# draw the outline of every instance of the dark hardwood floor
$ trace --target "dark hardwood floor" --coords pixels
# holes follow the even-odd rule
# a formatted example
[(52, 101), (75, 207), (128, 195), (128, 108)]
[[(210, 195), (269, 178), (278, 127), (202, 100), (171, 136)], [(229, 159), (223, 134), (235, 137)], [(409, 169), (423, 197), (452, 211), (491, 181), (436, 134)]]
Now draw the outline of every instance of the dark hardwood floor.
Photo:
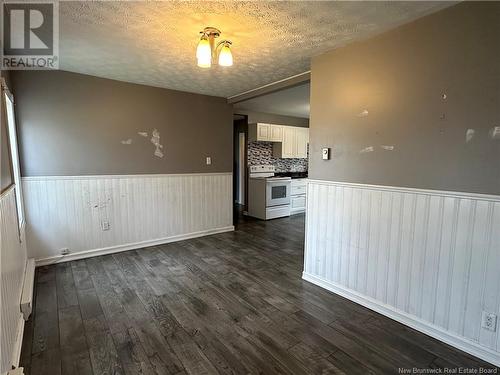
[(491, 366), (422, 334), (302, 280), (304, 215), (270, 221), (241, 220), (236, 231), (169, 244), (39, 268), (36, 274), (36, 295), (34, 312), (26, 327), (21, 362), (26, 374), (218, 374), (312, 374), (343, 373), (347, 374), (398, 373), (399, 368), (474, 368)]

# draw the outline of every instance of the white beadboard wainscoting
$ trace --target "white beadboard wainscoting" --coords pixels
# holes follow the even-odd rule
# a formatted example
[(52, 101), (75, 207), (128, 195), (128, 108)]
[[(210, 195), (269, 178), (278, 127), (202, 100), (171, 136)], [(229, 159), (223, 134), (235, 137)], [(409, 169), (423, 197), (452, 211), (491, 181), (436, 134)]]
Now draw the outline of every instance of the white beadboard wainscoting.
[(500, 315), (500, 196), (483, 195), (310, 180), (308, 186), (304, 279), (334, 292), (490, 362), (500, 366), (500, 321), (495, 332), (481, 328), (482, 310)]
[(26, 251), (24, 242), (21, 243), (18, 225), (15, 194), (15, 186), (13, 185), (0, 195), (0, 253), (1, 277), (0, 291), (1, 295), (0, 308), (0, 351), (0, 375), (18, 365), (22, 340), (24, 325), (24, 320), (20, 308), (21, 294), (22, 292), (26, 260)]
[[(42, 265), (133, 249), (226, 231), (234, 230), (232, 223), (232, 173), (208, 173), (204, 174), (135, 175), (29, 177), (23, 178), (23, 182), (27, 221), (27, 241), (29, 254), (36, 259), (38, 265)], [(61, 252), (66, 247), (70, 253), (62, 257)]]

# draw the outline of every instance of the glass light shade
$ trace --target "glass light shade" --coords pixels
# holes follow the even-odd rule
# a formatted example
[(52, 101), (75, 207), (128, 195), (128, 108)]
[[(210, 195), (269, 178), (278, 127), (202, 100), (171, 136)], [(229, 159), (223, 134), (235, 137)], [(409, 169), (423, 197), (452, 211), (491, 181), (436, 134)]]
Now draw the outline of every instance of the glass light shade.
[(199, 58), (198, 60), (197, 58), (197, 63), (198, 67), (205, 68), (210, 68), (211, 66), (211, 59)]
[(198, 62), (198, 66), (206, 68), (211, 66), (211, 56), (212, 54), (210, 45), (209, 40), (205, 37), (207, 36), (203, 36), (200, 40), (197, 47), (196, 55)]
[(224, 44), (220, 52), (219, 57), (218, 64), (222, 66), (232, 66), (233, 64), (233, 59), (229, 44)]

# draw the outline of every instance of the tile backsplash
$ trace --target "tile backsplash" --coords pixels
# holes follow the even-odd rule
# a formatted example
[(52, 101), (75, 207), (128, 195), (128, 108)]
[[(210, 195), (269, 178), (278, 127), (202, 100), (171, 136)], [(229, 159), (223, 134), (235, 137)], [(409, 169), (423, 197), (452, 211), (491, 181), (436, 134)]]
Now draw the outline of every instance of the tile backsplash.
[(277, 172), (306, 172), (308, 169), (308, 159), (301, 158), (299, 159), (285, 159), (273, 157), (273, 143), (269, 142), (248, 142), (248, 166), (259, 165), (274, 165)]

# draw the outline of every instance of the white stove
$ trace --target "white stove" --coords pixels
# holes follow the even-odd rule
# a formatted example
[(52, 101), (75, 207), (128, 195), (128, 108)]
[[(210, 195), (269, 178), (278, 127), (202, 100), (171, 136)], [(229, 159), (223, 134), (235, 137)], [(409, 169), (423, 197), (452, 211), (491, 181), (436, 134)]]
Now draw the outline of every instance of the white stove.
[(259, 165), (255, 166), (250, 166), (250, 170), (249, 177), (252, 178), (265, 178), (272, 177), (276, 174), (275, 173), (276, 170), (274, 165)]
[(257, 166), (250, 166), (248, 200), (248, 215), (265, 220), (288, 216), (290, 215), (290, 201), (291, 181), (291, 177), (275, 177), (275, 167), (271, 165), (261, 165)]

